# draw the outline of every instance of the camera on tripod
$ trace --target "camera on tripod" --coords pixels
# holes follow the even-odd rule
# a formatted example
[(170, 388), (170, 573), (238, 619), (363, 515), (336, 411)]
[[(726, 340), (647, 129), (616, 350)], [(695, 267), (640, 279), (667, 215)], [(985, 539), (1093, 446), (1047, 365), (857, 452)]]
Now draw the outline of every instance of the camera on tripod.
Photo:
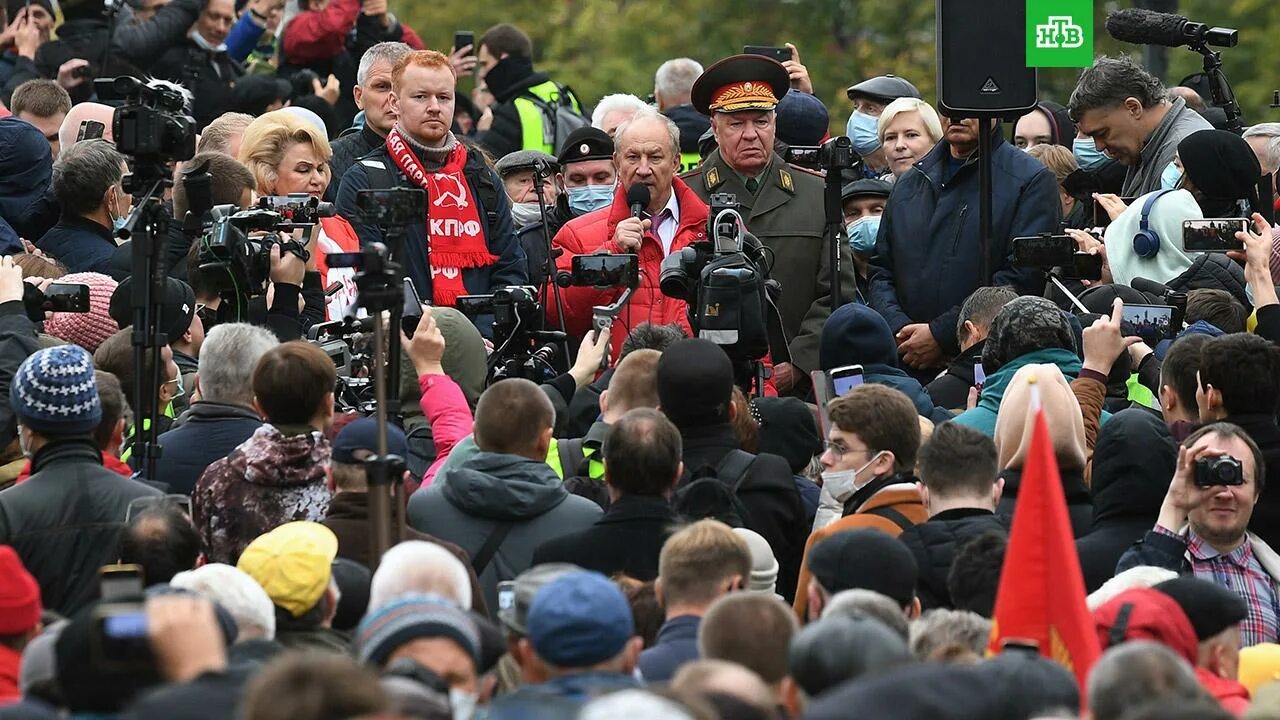
[[(231, 205), (216, 206), (212, 211), (213, 223), (201, 242), (198, 257), (200, 270), (211, 273), (220, 290), (234, 292), (245, 297), (255, 297), (265, 294), (270, 275), (270, 250), (273, 245), (279, 245), (282, 252), (289, 252), (306, 261), (310, 254), (301, 243), (281, 233), (300, 227), (279, 213), (259, 207), (238, 211)], [(262, 198), (267, 202), (273, 198)]]
[(557, 374), (553, 365), (558, 353), (555, 343), (564, 340), (564, 333), (545, 330), (543, 306), (538, 299), (538, 288), (531, 286), (510, 286), (496, 290), (491, 294), (458, 296), (454, 306), (475, 323), (484, 316), (492, 316), (493, 341), (495, 349), (489, 359), (489, 370), (488, 384), (512, 377), (519, 377), (538, 382), (549, 380)]
[(152, 176), (167, 162), (191, 159), (195, 153), (197, 131), (195, 122), (186, 112), (186, 99), (178, 89), (158, 84), (150, 85), (130, 76), (122, 76), (111, 79), (100, 79), (93, 81), (97, 97), (104, 101), (123, 101), (123, 105), (115, 110), (113, 121), (113, 136), (116, 148), (122, 154), (134, 157), (137, 161), (134, 173), (127, 178), (126, 191), (135, 194), (143, 190), (143, 185), (159, 178)]
[(789, 146), (785, 159), (789, 163), (808, 168), (838, 172), (856, 167), (861, 161), (860, 156), (854, 151), (851, 140), (844, 135), (831, 138), (818, 146)]

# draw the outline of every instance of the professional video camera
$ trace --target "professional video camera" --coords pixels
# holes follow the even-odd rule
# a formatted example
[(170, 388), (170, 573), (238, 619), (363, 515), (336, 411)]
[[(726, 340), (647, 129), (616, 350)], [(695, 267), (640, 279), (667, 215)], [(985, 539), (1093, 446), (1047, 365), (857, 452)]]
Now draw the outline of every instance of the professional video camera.
[(233, 292), (245, 297), (256, 297), (265, 294), (270, 274), (270, 247), (278, 244), (283, 252), (289, 252), (306, 261), (310, 255), (304, 244), (291, 237), (292, 231), (312, 229), (321, 219), (336, 214), (333, 206), (303, 193), (284, 196), (265, 196), (259, 199), (255, 207), (247, 210), (238, 210), (232, 205), (216, 206), (212, 211), (212, 223), (201, 241), (198, 259), (201, 271), (222, 271), (213, 273), (221, 291)]
[(179, 90), (163, 85), (149, 85), (131, 76), (95, 80), (94, 85), (98, 98), (106, 102), (124, 101), (113, 116), (113, 138), (118, 151), (135, 159), (134, 172), (126, 178), (125, 191), (134, 194), (145, 191), (146, 185), (159, 179), (156, 175), (168, 162), (189, 159), (195, 155), (197, 132), (195, 121), (186, 113), (186, 99)]
[(367, 317), (359, 319), (348, 318), (313, 325), (307, 332), (307, 341), (323, 350), (333, 361), (338, 379), (334, 392), (336, 412), (357, 412), (364, 415), (373, 415), (377, 409), (373, 383), (372, 335), (374, 318)]
[(514, 377), (524, 378), (536, 382), (544, 382), (558, 375), (555, 364), (560, 353), (555, 344), (565, 341), (564, 332), (544, 330), (544, 309), (538, 298), (538, 288), (530, 286), (509, 286), (495, 290), (492, 294), (459, 296), (455, 302), (455, 307), (478, 325), (491, 315), (494, 349), (489, 357), (487, 384)]
[(861, 158), (853, 149), (851, 140), (845, 136), (838, 136), (829, 139), (820, 145), (812, 146), (789, 146), (785, 158), (787, 162), (804, 167), (838, 173), (843, 170), (854, 168), (861, 163)]
[(770, 292), (776, 291), (778, 285), (768, 280), (768, 268), (763, 251), (757, 240), (746, 232), (735, 195), (726, 192), (711, 195), (708, 231), (712, 243), (697, 243), (670, 255), (663, 261), (660, 274), (660, 287), (664, 295), (685, 301), (688, 305), (688, 318), (695, 335), (719, 344), (734, 360), (757, 361), (768, 353), (767, 309), (770, 303)]

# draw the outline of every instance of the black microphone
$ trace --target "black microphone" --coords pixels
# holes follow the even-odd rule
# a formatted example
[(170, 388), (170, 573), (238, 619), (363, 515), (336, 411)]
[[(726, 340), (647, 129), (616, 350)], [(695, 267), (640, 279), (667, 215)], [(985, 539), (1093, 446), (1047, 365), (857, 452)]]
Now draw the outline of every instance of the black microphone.
[(626, 201), (629, 205), (632, 216), (639, 219), (651, 200), (651, 196), (649, 187), (641, 183), (635, 183), (627, 190), (626, 197)]
[(1137, 8), (1129, 8), (1115, 11), (1106, 19), (1106, 29), (1113, 38), (1130, 43), (1179, 47), (1189, 45), (1193, 46), (1203, 44), (1227, 47), (1235, 46), (1238, 41), (1238, 31), (1229, 28), (1211, 27), (1203, 23), (1192, 22), (1183, 16)]

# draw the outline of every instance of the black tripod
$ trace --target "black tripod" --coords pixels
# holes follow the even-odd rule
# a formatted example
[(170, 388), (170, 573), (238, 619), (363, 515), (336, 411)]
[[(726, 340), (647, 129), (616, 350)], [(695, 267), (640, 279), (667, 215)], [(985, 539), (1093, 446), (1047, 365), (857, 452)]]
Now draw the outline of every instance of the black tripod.
[(538, 200), (541, 223), (541, 232), (546, 251), (543, 286), (541, 295), (545, 302), (547, 286), (551, 286), (554, 296), (560, 332), (565, 338), (560, 341), (562, 356), (566, 365), (571, 359), (570, 349), (565, 328), (564, 312), (560, 286), (555, 282), (556, 272), (555, 260), (557, 252), (553, 245), (548, 220), (548, 210), (543, 193), (544, 184), (549, 179), (550, 168), (545, 160), (537, 160), (532, 167), (533, 171), (534, 191)]

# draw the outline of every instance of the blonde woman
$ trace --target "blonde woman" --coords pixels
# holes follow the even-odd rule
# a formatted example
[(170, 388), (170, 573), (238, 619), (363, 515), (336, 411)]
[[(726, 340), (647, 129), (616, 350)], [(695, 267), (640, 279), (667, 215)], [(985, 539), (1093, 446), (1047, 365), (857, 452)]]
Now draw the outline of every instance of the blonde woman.
[[(257, 194), (261, 196), (303, 193), (320, 200), (332, 179), (329, 164), (333, 152), (323, 130), (287, 110), (279, 110), (264, 114), (253, 121), (245, 130), (241, 141), (239, 159), (254, 174)], [(315, 232), (315, 241), (309, 247), (311, 255), (306, 268), (320, 272), (323, 287), (330, 288), (336, 283), (341, 284), (336, 292), (326, 297), (326, 315), (328, 319), (340, 319), (346, 315), (355, 313), (357, 295), (353, 270), (349, 268), (330, 269), (325, 261), (328, 253), (359, 252), (359, 241), (353, 228), (344, 217), (322, 218)]]
[(942, 128), (938, 113), (928, 103), (916, 98), (905, 97), (892, 101), (878, 118), (878, 133), (888, 166), (895, 179), (902, 176), (917, 162), (923, 158), (942, 138)]

